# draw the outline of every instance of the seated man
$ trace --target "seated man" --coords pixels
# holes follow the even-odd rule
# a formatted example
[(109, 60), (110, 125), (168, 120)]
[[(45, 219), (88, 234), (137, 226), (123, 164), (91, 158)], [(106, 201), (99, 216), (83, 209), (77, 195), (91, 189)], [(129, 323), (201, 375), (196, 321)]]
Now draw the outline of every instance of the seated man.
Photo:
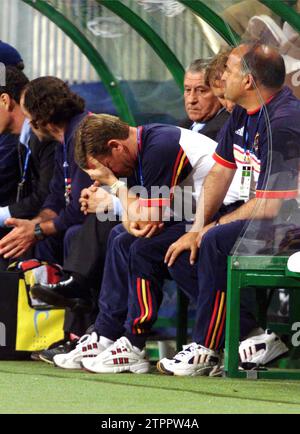
[(73, 226), (82, 223), (83, 219), (78, 202), (81, 190), (91, 184), (89, 178), (76, 164), (73, 157), (73, 134), (77, 125), (87, 114), (84, 108), (85, 102), (77, 95), (73, 94), (64, 82), (54, 77), (42, 77), (28, 83), (22, 93), (21, 100), (21, 107), (24, 114), (28, 118), (33, 131), (40, 140), (52, 138), (57, 140), (60, 144), (56, 149), (54, 173), (50, 186), (50, 191), (37, 216), (31, 220), (8, 218), (6, 224), (15, 228), (10, 233), (0, 241), (0, 254), (7, 258), (18, 257), (38, 241), (45, 240), (37, 245), (37, 255), (42, 259), (62, 263), (62, 241), (67, 230)]
[[(98, 221), (95, 215), (97, 208), (100, 213), (109, 207), (117, 215), (121, 214), (122, 210), (117, 200), (107, 192), (92, 185), (91, 188), (83, 190), (81, 201), (82, 205), (82, 210), (87, 214), (91, 214), (86, 224), (89, 226), (89, 230), (81, 231), (76, 235), (76, 239), (73, 243), (73, 247), (64, 265), (64, 270), (66, 273), (66, 277), (54, 287), (49, 288), (53, 294), (56, 289), (57, 296), (53, 301), (56, 305), (65, 306), (65, 303), (62, 297), (59, 301), (59, 295), (65, 295), (73, 293), (80, 287), (87, 287), (92, 279), (94, 286), (97, 281), (100, 288), (101, 278), (105, 255), (105, 244), (102, 240), (106, 240), (105, 234), (109, 225), (114, 226), (113, 222), (108, 222)], [(185, 74), (184, 81), (184, 94), (185, 108), (189, 119), (186, 125), (192, 129), (215, 140), (218, 134), (229, 117), (229, 114), (223, 109), (221, 104), (213, 93), (205, 77), (206, 71), (208, 66), (207, 62), (197, 59), (191, 63)], [(85, 262), (84, 251), (81, 247), (87, 245), (90, 251), (90, 260)]]
[[(92, 178), (111, 187), (111, 191), (119, 196), (123, 209), (123, 221), (124, 227), (120, 225), (113, 229), (110, 235), (102, 285), (99, 298), (100, 311), (95, 324), (95, 332), (86, 340), (81, 341), (74, 351), (64, 355), (55, 356), (54, 361), (56, 365), (66, 369), (80, 368), (84, 355), (95, 356), (116, 340), (117, 352), (123, 355), (125, 362), (118, 366), (118, 371), (145, 372), (149, 369), (142, 350), (147, 335), (156, 317), (162, 298), (162, 282), (168, 275), (163, 259), (169, 245), (184, 233), (189, 222), (185, 219), (193, 216), (179, 215), (177, 206), (171, 207), (174, 211), (173, 218), (168, 219), (166, 214), (174, 196), (174, 206), (178, 195), (178, 186), (192, 187), (194, 200), (198, 197), (203, 180), (211, 166), (211, 153), (217, 144), (203, 135), (176, 127), (156, 124), (133, 128), (110, 116), (101, 115), (86, 118), (79, 127), (77, 134), (76, 152), (78, 164), (86, 168)], [(126, 338), (118, 339), (125, 333), (124, 325), (127, 313), (133, 307), (138, 310), (139, 320), (126, 331)], [(139, 198), (121, 182), (115, 176), (134, 176), (133, 182), (144, 188), (139, 191)], [(237, 197), (237, 191), (233, 187), (226, 202), (230, 208)], [(120, 364), (111, 360), (105, 369), (109, 372), (114, 372), (114, 364)], [(125, 341), (128, 353), (124, 356), (121, 348)], [(193, 293), (190, 298), (196, 299), (197, 294)], [(42, 291), (36, 294), (41, 297)], [(140, 255), (143, 250), (146, 255)], [(146, 279), (145, 268), (148, 272)], [(93, 348), (86, 352), (86, 348)]]
[[(52, 139), (60, 143), (56, 146), (54, 172), (50, 185), (50, 191), (42, 205), (32, 219), (10, 218), (6, 219), (5, 224), (13, 228), (10, 233), (0, 240), (0, 253), (5, 259), (18, 258), (35, 245), (35, 258), (42, 260), (63, 264), (64, 256), (67, 256), (74, 233), (80, 229), (85, 217), (80, 210), (79, 200), (81, 191), (91, 184), (89, 176), (82, 171), (74, 161), (74, 132), (78, 124), (87, 114), (84, 100), (72, 92), (62, 80), (54, 77), (41, 77), (28, 83), (22, 93), (20, 104), (24, 115), (28, 118), (33, 131), (40, 140)], [(81, 335), (91, 323), (91, 319), (83, 317), (78, 321), (68, 312), (65, 325), (65, 331)], [(87, 309), (91, 308), (91, 302), (82, 304), (82, 308)]]
[[(101, 287), (106, 250), (107, 235), (110, 229), (117, 223), (113, 221), (98, 221), (95, 212), (101, 213), (106, 209), (114, 210), (114, 214), (122, 215), (122, 208), (116, 198), (98, 187), (92, 186), (83, 191), (81, 201), (83, 211), (89, 215), (82, 230), (77, 233), (74, 239), (68, 256), (64, 264), (64, 277), (57, 285), (43, 285), (43, 297), (56, 306), (64, 307), (77, 302), (75, 295), (80, 293), (82, 297), (85, 290), (87, 298), (89, 294), (85, 289), (90, 287), (97, 288)], [(229, 115), (212, 92), (208, 84), (204, 83), (207, 61), (195, 60), (188, 69), (184, 78), (184, 98), (186, 111), (189, 118), (187, 126), (215, 140), (222, 127), (228, 119)], [(47, 351), (47, 357), (58, 353), (55, 349)], [(90, 252), (89, 260), (86, 261), (85, 252), (87, 248)]]
[[(192, 344), (172, 359), (163, 359), (157, 364), (161, 372), (171, 375), (210, 375), (221, 362), (221, 352), (224, 347), (226, 310), (227, 258), (240, 235), (245, 229), (250, 218), (257, 220), (263, 232), (273, 225), (276, 218), (289, 199), (297, 197), (299, 158), (299, 125), (300, 103), (284, 85), (285, 68), (282, 56), (273, 48), (258, 44), (244, 44), (233, 50), (228, 59), (223, 77), (225, 81), (225, 97), (238, 104), (234, 110), (224, 137), (218, 145), (214, 157), (216, 164), (206, 178), (203, 191), (205, 208), (204, 220), (197, 217), (191, 231), (169, 247), (166, 260), (175, 278), (188, 288), (198, 285), (198, 304)], [(241, 354), (243, 362), (252, 362), (266, 364), (286, 353), (288, 349), (275, 334), (265, 333), (259, 338), (241, 343)], [(236, 172), (240, 174), (240, 197), (248, 198), (245, 204), (236, 210), (215, 220), (213, 216), (227, 191), (226, 187)], [(241, 306), (241, 339), (245, 338), (255, 324), (247, 306)], [(188, 265), (188, 254), (191, 249), (193, 259), (198, 251), (198, 260), (195, 268)], [(249, 169), (252, 182), (245, 185), (245, 164)], [(220, 177), (224, 181), (217, 191), (212, 187)], [(270, 140), (273, 145), (269, 153)], [(253, 342), (260, 343), (257, 347)]]
[(226, 110), (227, 112), (232, 113), (235, 104), (231, 101), (225, 98), (224, 94), (225, 90), (225, 83), (221, 79), (225, 70), (227, 60), (230, 53), (232, 49), (225, 51), (223, 51), (216, 55), (208, 65), (206, 69), (205, 76), (205, 82), (210, 88), (215, 97), (217, 97), (219, 101)]
[(205, 77), (209, 62), (200, 59), (196, 59), (191, 63), (186, 72), (184, 78), (184, 95), (185, 109), (189, 119), (182, 123), (181, 126), (185, 128), (189, 128), (196, 132), (200, 132), (216, 141), (221, 128), (228, 119), (229, 115), (223, 107), (218, 99), (214, 94), (210, 86)]
[[(14, 180), (18, 186), (17, 197), (7, 206), (0, 208), (0, 238), (7, 234), (11, 230), (3, 224), (9, 218), (30, 218), (36, 215), (49, 192), (49, 184), (52, 177), (54, 164), (54, 155), (56, 144), (53, 140), (40, 142), (31, 130), (20, 107), (20, 98), (23, 90), (29, 81), (22, 71), (14, 67), (6, 66), (6, 86), (0, 86), (0, 95), (2, 102), (0, 109), (1, 118), (0, 133), (7, 132), (11, 134), (20, 135), (19, 153), (19, 157), (21, 168), (21, 174)], [(6, 269), (9, 261), (0, 257), (1, 268)]]
[[(160, 282), (162, 263), (155, 260), (163, 256), (163, 235), (170, 236), (168, 240), (171, 244), (165, 256), (165, 262), (170, 268), (171, 275), (191, 298), (197, 297), (197, 316), (193, 334), (194, 342), (172, 359), (162, 359), (158, 365), (160, 371), (170, 375), (210, 375), (222, 361), (220, 351), (224, 346), (227, 258), (237, 238), (256, 208), (255, 218), (268, 224), (277, 216), (285, 200), (297, 194), (299, 146), (299, 117), (300, 103), (287, 88), (283, 87), (285, 72), (283, 59), (274, 49), (265, 46), (245, 44), (233, 50), (229, 57), (223, 77), (226, 81), (225, 96), (238, 104), (234, 110), (225, 134), (219, 144), (214, 157), (216, 162), (206, 179), (195, 222), (189, 232), (173, 242), (171, 232), (178, 225), (170, 226), (170, 235), (167, 228), (155, 237), (149, 240), (149, 250), (145, 242), (139, 246), (116, 228), (111, 234), (109, 251), (113, 253), (107, 259), (100, 303), (102, 310), (96, 322), (96, 332), (81, 342), (75, 350), (64, 356), (56, 356), (55, 363), (62, 368), (77, 368), (81, 366), (93, 372), (147, 372), (149, 368), (143, 349), (144, 344), (161, 299)], [(259, 338), (264, 350), (258, 353), (260, 346), (254, 349), (256, 364), (267, 363), (286, 352), (287, 348), (275, 334), (265, 333)], [(235, 210), (215, 217), (237, 170), (240, 175), (240, 198), (248, 199), (246, 203)], [(245, 338), (256, 326), (256, 322), (247, 305), (241, 305), (241, 339)], [(268, 166), (268, 141), (271, 132), (273, 143), (272, 163), (270, 173), (271, 184), (266, 182), (265, 174)], [(96, 168), (98, 160), (105, 165), (116, 168), (116, 151), (112, 157), (97, 157), (89, 161)], [(95, 178), (108, 180), (110, 176), (102, 167), (88, 172)], [(253, 181), (245, 187), (243, 165), (248, 164)], [(269, 132), (261, 105), (263, 100), (272, 128)], [(247, 350), (247, 341), (242, 345), (249, 357), (242, 356), (244, 362), (252, 361), (253, 354)], [(124, 299), (128, 296), (128, 311), (125, 319)], [(119, 197), (121, 197), (123, 186), (116, 182)], [(240, 153), (244, 150), (246, 160), (241, 162)], [(244, 136), (240, 132), (243, 127), (247, 130)], [(296, 157), (289, 166), (291, 155)], [(120, 334), (124, 335), (110, 345)], [(129, 280), (124, 270), (129, 270)], [(250, 190), (251, 185), (255, 187), (255, 191)], [(200, 251), (196, 261), (199, 243)]]
[[(1, 127), (2, 132), (0, 132), (0, 207), (4, 207), (11, 203), (15, 202), (16, 198), (18, 181), (20, 176), (18, 153), (18, 139), (19, 131), (15, 134), (9, 133), (3, 133), (3, 127)], [(8, 44), (0, 40), (0, 63), (6, 66), (12, 66), (21, 71), (25, 68), (20, 54), (15, 48)], [(4, 70), (3, 66), (1, 70)], [(5, 83), (0, 83), (1, 85)]]

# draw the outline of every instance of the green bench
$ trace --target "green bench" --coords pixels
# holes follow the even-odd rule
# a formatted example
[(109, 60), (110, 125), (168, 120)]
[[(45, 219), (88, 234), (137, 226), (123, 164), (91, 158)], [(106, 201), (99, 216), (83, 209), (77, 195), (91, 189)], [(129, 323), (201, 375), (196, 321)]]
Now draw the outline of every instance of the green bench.
[[(238, 353), (240, 330), (240, 294), (242, 288), (256, 288), (257, 291), (273, 288), (287, 288), (290, 292), (290, 311), (288, 324), (268, 324), (268, 328), (279, 334), (292, 334), (291, 328), (293, 323), (300, 321), (300, 296), (296, 294), (300, 287), (300, 273), (292, 273), (287, 270), (287, 264), (288, 256), (261, 256), (229, 256), (228, 261), (228, 271), (227, 302), (225, 352), (225, 376), (233, 378), (250, 378), (254, 379), (258, 378), (275, 379), (295, 379), (300, 380), (300, 370), (285, 369), (289, 366), (289, 360), (285, 359), (280, 365), (280, 369), (257, 370), (242, 371), (238, 369), (239, 358)], [(295, 348), (290, 350), (290, 356), (299, 353), (299, 349)]]

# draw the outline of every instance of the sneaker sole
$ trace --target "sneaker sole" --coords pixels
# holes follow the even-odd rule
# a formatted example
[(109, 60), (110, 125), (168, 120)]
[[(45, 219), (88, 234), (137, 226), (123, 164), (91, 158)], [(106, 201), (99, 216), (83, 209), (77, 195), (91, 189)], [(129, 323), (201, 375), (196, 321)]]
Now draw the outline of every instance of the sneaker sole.
[(39, 358), (40, 354), (36, 354), (32, 355), (31, 353), (30, 358), (32, 361), (40, 361), (40, 356)]
[(183, 371), (176, 371), (172, 372), (165, 368), (163, 364), (159, 361), (156, 366), (159, 372), (166, 375), (181, 376), (209, 376), (210, 372), (213, 370), (213, 366), (204, 367), (195, 371), (189, 371), (191, 372)]
[(30, 291), (33, 296), (51, 305), (55, 308), (62, 309), (68, 308), (74, 311), (79, 311), (77, 310), (83, 311), (90, 312), (92, 308), (90, 304), (85, 302), (78, 298), (67, 298), (54, 293), (50, 290), (37, 286), (33, 286)]
[(81, 364), (77, 367), (71, 367), (63, 366), (63, 365), (61, 366), (54, 362), (53, 363), (54, 367), (67, 370), (82, 370)]
[(162, 374), (168, 375), (170, 376), (175, 374), (173, 372), (166, 369), (163, 364), (159, 361), (158, 361), (156, 365), (157, 370)]
[(39, 360), (49, 364), (54, 365), (54, 362), (50, 360), (45, 358), (41, 355), (39, 355)]
[(81, 367), (85, 370), (92, 373), (104, 374), (115, 373), (115, 374), (120, 373), (130, 372), (136, 374), (145, 374), (149, 372), (150, 368), (149, 363), (147, 362), (140, 363), (135, 365), (127, 366), (123, 366), (105, 367), (100, 371), (93, 370), (92, 368), (86, 367), (81, 361)]

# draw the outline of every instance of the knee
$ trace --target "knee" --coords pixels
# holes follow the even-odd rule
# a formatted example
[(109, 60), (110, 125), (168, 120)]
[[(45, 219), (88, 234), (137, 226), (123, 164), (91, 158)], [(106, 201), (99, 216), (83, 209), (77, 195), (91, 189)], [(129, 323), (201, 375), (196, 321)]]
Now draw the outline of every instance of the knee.
[(121, 224), (112, 228), (109, 235), (109, 240), (111, 240), (115, 238), (121, 234), (125, 232), (126, 232), (122, 224)]
[(208, 246), (213, 243), (216, 243), (217, 237), (218, 239), (219, 226), (215, 227), (214, 227), (207, 231), (203, 236), (201, 242), (201, 246)]
[(234, 222), (214, 227), (209, 230), (203, 237), (201, 243), (200, 251), (205, 252), (217, 252), (224, 255), (229, 255), (245, 224), (245, 221), (234, 221)]
[(142, 238), (136, 238), (135, 242), (132, 244), (131, 249), (131, 253), (134, 255), (140, 255), (147, 251), (147, 247), (149, 240), (150, 239)]
[(185, 251), (180, 254), (180, 255), (176, 260), (174, 264), (169, 268), (169, 272), (172, 278), (176, 281), (181, 281), (183, 276), (185, 276), (185, 275), (191, 267), (190, 262), (190, 251)]
[[(156, 270), (156, 267), (160, 265), (160, 256), (156, 256), (150, 246), (149, 239), (139, 238), (138, 237), (130, 247), (130, 270), (135, 273), (139, 274), (147, 274), (151, 270), (153, 270), (153, 266)], [(161, 264), (163, 264), (163, 261), (161, 261)]]
[(135, 240), (136, 239), (133, 235), (129, 234), (126, 230), (118, 231), (114, 229), (111, 231), (114, 232), (111, 236), (111, 249), (119, 253), (123, 252), (127, 254), (129, 253), (129, 251), (130, 247)]
[(82, 225), (76, 225), (69, 227), (66, 232), (64, 237), (65, 241), (68, 241), (73, 238), (74, 235), (81, 229)]

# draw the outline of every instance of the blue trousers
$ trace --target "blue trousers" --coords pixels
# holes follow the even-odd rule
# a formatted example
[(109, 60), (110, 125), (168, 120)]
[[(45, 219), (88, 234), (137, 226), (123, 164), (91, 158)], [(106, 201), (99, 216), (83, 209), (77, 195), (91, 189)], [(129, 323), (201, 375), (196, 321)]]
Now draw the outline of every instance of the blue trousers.
[[(184, 252), (170, 269), (164, 264), (164, 257), (169, 246), (186, 232), (186, 222), (168, 224), (162, 233), (150, 239), (144, 238), (136, 238), (127, 233), (121, 225), (115, 227), (111, 232), (108, 243), (108, 249), (99, 301), (99, 308), (100, 312), (97, 318), (95, 328), (98, 333), (110, 339), (115, 340), (125, 334), (134, 345), (142, 348), (156, 319), (162, 299), (163, 280), (171, 276), (190, 299), (197, 304), (196, 319), (193, 331), (193, 341), (214, 349), (222, 348), (224, 344), (227, 268), (227, 257), (244, 226), (244, 222), (240, 221), (212, 228), (203, 238), (199, 252), (197, 263), (191, 267), (189, 260), (190, 252)], [(256, 322), (251, 312), (242, 304), (241, 309), (241, 337), (245, 336), (256, 326)]]
[[(238, 238), (245, 226), (245, 221), (241, 220), (224, 225), (221, 225), (213, 228), (208, 231), (203, 238), (200, 246), (197, 263), (193, 267), (189, 265), (189, 255), (185, 253), (178, 258), (173, 267), (172, 274), (174, 279), (181, 282), (182, 289), (186, 289), (190, 286), (197, 286), (198, 290), (195, 324), (193, 331), (193, 341), (212, 349), (220, 349), (224, 347), (225, 337), (226, 301), (227, 279), (227, 258), (230, 254)], [(256, 321), (251, 311), (249, 310), (247, 301), (242, 297), (241, 304), (240, 322), (241, 338), (246, 337), (257, 325)]]
[[(95, 325), (95, 330), (101, 335), (114, 340), (125, 334), (136, 346), (143, 347), (148, 334), (157, 317), (157, 313), (162, 300), (162, 289), (164, 278), (170, 278), (168, 267), (164, 263), (164, 256), (169, 246), (186, 232), (186, 222), (168, 223), (162, 233), (152, 238), (137, 238), (127, 233), (123, 226), (119, 225), (112, 229), (109, 238), (103, 278), (99, 299), (99, 313)], [(190, 287), (186, 292), (194, 302), (197, 298), (197, 285)]]
[(73, 238), (76, 233), (81, 229), (82, 225), (74, 225), (69, 228), (65, 233), (49, 237), (42, 241), (38, 242), (35, 248), (35, 256), (37, 259), (59, 264), (63, 266), (64, 260), (68, 255), (70, 250), (70, 246)]
[[(65, 233), (49, 237), (37, 244), (35, 248), (35, 256), (37, 259), (59, 264), (63, 266), (65, 260), (68, 256), (70, 252), (73, 238), (78, 232), (81, 229), (82, 225), (74, 225), (68, 229)], [(89, 313), (85, 314), (74, 313), (66, 309), (64, 326), (64, 330), (67, 334), (72, 333), (81, 336), (94, 320), (94, 316), (91, 323), (90, 315)]]

